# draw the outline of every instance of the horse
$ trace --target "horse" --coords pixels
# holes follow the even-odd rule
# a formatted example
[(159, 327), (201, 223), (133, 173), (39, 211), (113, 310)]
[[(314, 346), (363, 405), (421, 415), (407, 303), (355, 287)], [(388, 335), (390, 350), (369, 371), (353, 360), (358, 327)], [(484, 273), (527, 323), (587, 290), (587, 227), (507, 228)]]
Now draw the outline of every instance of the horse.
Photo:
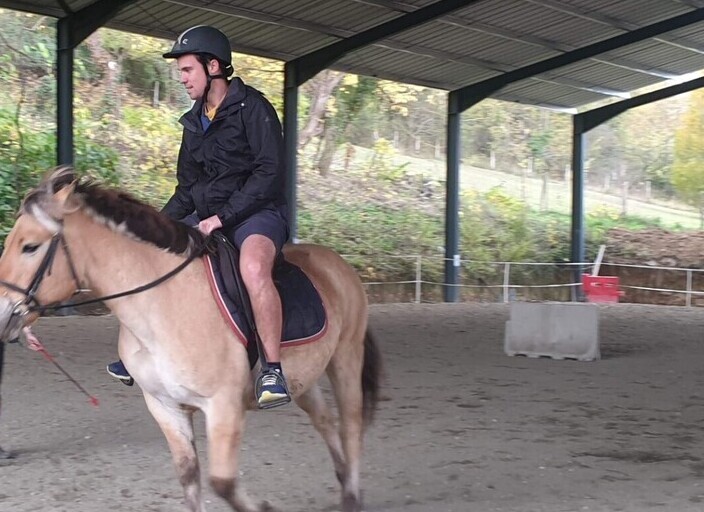
[[(0, 258), (0, 341), (13, 340), (53, 304), (61, 303), (86, 287), (102, 298), (119, 323), (118, 353), (143, 393), (147, 407), (165, 436), (189, 512), (203, 512), (200, 466), (194, 442), (193, 415), (197, 410), (205, 414), (210, 486), (236, 512), (258, 512), (275, 509), (266, 501), (255, 503), (245, 494), (238, 477), (238, 454), (243, 435), (246, 411), (256, 408), (253, 389), (253, 372), (244, 346), (228, 326), (212, 295), (201, 259), (206, 237), (195, 229), (171, 219), (127, 193), (90, 180), (77, 179), (71, 167), (61, 167), (47, 173), (38, 186), (25, 196)], [(282, 348), (282, 360), (293, 401), (304, 410), (328, 447), (340, 487), (343, 512), (361, 511), (359, 476), (364, 430), (370, 424), (379, 399), (382, 360), (377, 345), (368, 328), (368, 302), (363, 286), (355, 270), (331, 249), (311, 244), (288, 245), (283, 249), (284, 258), (302, 269), (318, 290), (327, 314), (327, 328), (317, 342)], [(317, 382), (325, 371), (336, 398), (339, 420), (333, 415)]]

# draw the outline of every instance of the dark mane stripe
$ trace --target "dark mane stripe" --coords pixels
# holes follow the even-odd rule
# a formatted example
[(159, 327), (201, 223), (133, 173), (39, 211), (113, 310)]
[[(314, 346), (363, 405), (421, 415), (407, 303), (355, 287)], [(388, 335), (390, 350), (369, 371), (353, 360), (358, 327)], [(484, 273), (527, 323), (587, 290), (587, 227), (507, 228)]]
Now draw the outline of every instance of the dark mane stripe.
[(95, 182), (82, 182), (78, 181), (75, 187), (75, 194), (82, 203), (100, 217), (117, 226), (123, 225), (126, 232), (143, 241), (177, 254), (189, 255), (191, 251), (203, 248), (204, 236), (201, 232), (182, 223), (175, 221), (160, 213), (153, 207), (138, 200), (126, 192), (105, 188)]

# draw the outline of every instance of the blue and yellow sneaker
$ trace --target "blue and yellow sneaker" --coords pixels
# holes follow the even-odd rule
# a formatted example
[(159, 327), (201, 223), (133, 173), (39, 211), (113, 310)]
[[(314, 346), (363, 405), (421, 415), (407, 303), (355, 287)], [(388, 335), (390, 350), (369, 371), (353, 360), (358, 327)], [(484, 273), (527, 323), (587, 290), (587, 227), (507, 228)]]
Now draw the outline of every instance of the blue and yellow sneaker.
[(260, 409), (267, 409), (283, 405), (291, 401), (291, 400), (282, 371), (279, 369), (271, 368), (261, 372), (256, 382), (255, 391), (258, 405)]
[(128, 386), (132, 386), (134, 384), (134, 380), (129, 373), (125, 367), (121, 360), (119, 360), (110, 364), (106, 368), (107, 372), (113, 377), (119, 380), (124, 384)]

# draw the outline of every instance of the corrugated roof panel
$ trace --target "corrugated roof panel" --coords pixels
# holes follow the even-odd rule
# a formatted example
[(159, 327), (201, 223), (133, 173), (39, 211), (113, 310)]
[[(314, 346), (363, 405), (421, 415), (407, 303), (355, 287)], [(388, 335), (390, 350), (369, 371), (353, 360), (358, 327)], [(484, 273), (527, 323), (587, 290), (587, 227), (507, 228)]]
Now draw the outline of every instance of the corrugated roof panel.
[(662, 69), (675, 74), (685, 73), (692, 69), (704, 69), (704, 54), (681, 50), (675, 47), (665, 48), (660, 47), (649, 52), (642, 52), (632, 56), (645, 64), (654, 68)]
[(568, 77), (586, 84), (590, 84), (595, 88), (611, 89), (624, 92), (633, 91), (661, 82), (663, 78), (655, 75), (643, 73), (636, 73), (631, 70), (601, 62), (588, 61), (566, 67), (558, 73), (555, 73), (551, 76), (562, 77)]
[(698, 54), (688, 54), (672, 60), (668, 63), (668, 68), (678, 75), (684, 75), (692, 72), (692, 70), (699, 71), (704, 70), (704, 55)]
[(412, 55), (376, 48), (366, 48), (347, 55), (339, 61), (345, 65), (364, 66), (367, 74), (380, 77), (387, 72), (397, 74), (411, 71), (423, 81), (432, 81), (438, 83), (455, 84), (450, 88), (458, 88), (472, 80), (489, 78), (496, 75), (496, 73), (469, 65), (443, 62), (431, 58), (419, 59)]
[[(700, 0), (518, 0), (483, 0), (462, 8), (345, 56), (335, 65), (340, 69), (407, 82), (453, 89), (481, 82), (504, 71), (519, 68), (616, 35), (688, 12), (701, 13), (704, 3)], [(304, 0), (284, 2), (276, 0), (136, 0), (110, 21), (109, 26), (173, 40), (184, 29), (197, 23), (212, 24), (225, 30), (237, 51), (290, 60), (437, 1), (431, 0)], [(511, 85), (494, 95), (539, 104), (561, 104), (579, 106), (600, 99), (600, 95), (577, 88), (590, 86), (630, 91), (658, 82), (663, 74), (680, 75), (704, 69), (704, 22), (697, 23), (627, 47), (600, 55), (589, 60), (547, 72), (537, 79)], [(0, 0), (0, 5), (20, 5), (24, 10), (49, 15), (63, 15), (57, 0)], [(99, 0), (66, 0), (69, 6), (76, 11)]]
[(640, 26), (651, 24), (692, 10), (692, 6), (688, 6), (685, 2), (669, 0), (639, 0), (635, 9), (632, 2), (617, 0), (590, 0), (587, 6), (583, 0), (561, 0), (562, 4), (578, 13), (583, 13), (587, 16), (607, 17), (617, 21), (627, 22)]
[(506, 87), (498, 93), (491, 96), (498, 99), (512, 97), (519, 99), (520, 103), (531, 104), (551, 105), (566, 108), (580, 106), (605, 99), (604, 95), (589, 91), (581, 90), (542, 82), (532, 81), (524, 81)]
[(417, 45), (437, 51), (444, 52), (457, 56), (466, 55), (472, 58), (514, 66), (527, 64), (554, 55), (554, 52), (532, 45), (526, 45), (502, 38), (460, 27), (443, 24), (438, 22), (430, 24), (411, 30), (390, 38), (391, 41), (401, 41), (406, 44)]
[(608, 89), (612, 89), (622, 91), (634, 91), (663, 82), (665, 79), (653, 75), (641, 74), (629, 74), (627, 75), (618, 77), (614, 76), (605, 78), (599, 82), (598, 87), (602, 87)]
[(527, 34), (574, 47), (581, 46), (605, 39), (620, 32), (613, 29), (583, 18), (571, 15), (531, 2), (517, 2), (513, 0), (498, 0), (500, 1), (484, 2), (476, 5), (477, 9), (473, 11), (469, 9), (463, 11), (463, 18), (479, 21), (521, 34)]
[(511, 41), (503, 40), (496, 44), (479, 49), (474, 54), (476, 57), (492, 61), (500, 62), (508, 66), (512, 69), (523, 67), (536, 62), (542, 61), (560, 54), (560, 52), (547, 48), (543, 48), (533, 45), (525, 45), (517, 44)]
[(242, 43), (252, 46), (256, 46), (269, 49), (278, 48), (285, 48), (290, 52), (299, 55), (303, 55), (333, 43), (339, 39), (328, 36), (322, 36), (318, 34), (309, 32), (290, 29), (282, 30), (275, 33), (268, 34), (267, 32), (254, 29), (254, 33), (248, 34), (247, 38), (243, 39)]
[(667, 33), (668, 39), (674, 39), (676, 40), (680, 38), (690, 39), (694, 41), (697, 41), (701, 44), (704, 40), (704, 26), (701, 24), (695, 24), (676, 30)]
[(674, 45), (661, 43), (650, 39), (649, 41), (632, 45), (606, 54), (605, 58), (612, 56), (616, 56), (627, 57), (628, 59), (642, 63), (645, 68), (652, 69), (656, 69), (675, 74), (681, 74), (704, 69), (704, 62), (702, 53), (689, 50)]
[(345, 29), (357, 33), (397, 17), (401, 14), (388, 9), (366, 4), (362, 4), (346, 0), (341, 2), (333, 2), (323, 1), (317, 2), (319, 6), (311, 10), (298, 13), (296, 17), (300, 16), (309, 21), (323, 25)]

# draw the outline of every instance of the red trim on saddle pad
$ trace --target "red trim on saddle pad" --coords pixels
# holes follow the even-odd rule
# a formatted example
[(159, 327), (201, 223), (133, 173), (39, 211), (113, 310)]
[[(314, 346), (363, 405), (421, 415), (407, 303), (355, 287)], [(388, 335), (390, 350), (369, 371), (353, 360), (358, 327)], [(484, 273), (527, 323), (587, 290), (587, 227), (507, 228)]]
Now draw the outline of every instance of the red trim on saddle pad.
[(208, 255), (202, 258), (204, 263), (209, 284), (218, 307), (222, 315), (226, 322), (234, 332), (242, 344), (247, 347), (248, 343), (246, 338), (236, 323), (232, 318), (225, 304), (215, 280), (213, 267), (210, 261), (210, 256)]
[[(242, 344), (247, 348), (248, 342), (246, 337), (232, 317), (218, 287), (214, 273), (214, 269), (210, 259), (211, 255), (206, 255), (203, 259), (209, 284), (219, 310), (225, 320)], [(281, 348), (293, 347), (315, 342), (326, 334), (328, 326), (327, 313), (325, 313), (325, 321), (323, 326), (320, 331), (310, 336), (291, 340), (286, 340), (281, 342)], [(324, 303), (321, 307), (325, 308)]]

